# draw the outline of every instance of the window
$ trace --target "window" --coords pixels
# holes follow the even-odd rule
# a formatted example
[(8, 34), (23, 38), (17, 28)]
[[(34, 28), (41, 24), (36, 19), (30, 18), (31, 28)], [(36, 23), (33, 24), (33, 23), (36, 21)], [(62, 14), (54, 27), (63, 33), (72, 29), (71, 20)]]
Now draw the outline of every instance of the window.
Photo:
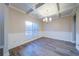
[(31, 21), (26, 21), (25, 24), (25, 34), (27, 38), (31, 38), (37, 35), (39, 30), (39, 28), (38, 24), (30, 22)]

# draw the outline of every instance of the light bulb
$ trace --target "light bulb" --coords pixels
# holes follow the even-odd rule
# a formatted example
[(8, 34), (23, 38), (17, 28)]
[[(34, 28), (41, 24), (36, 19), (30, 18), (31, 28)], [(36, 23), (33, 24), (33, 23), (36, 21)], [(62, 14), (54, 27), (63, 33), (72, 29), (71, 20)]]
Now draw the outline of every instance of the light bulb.
[(46, 16), (45, 21), (48, 22), (48, 18)]
[(44, 17), (43, 22), (45, 22), (45, 18)]
[(51, 16), (49, 19), (50, 23), (52, 20)]

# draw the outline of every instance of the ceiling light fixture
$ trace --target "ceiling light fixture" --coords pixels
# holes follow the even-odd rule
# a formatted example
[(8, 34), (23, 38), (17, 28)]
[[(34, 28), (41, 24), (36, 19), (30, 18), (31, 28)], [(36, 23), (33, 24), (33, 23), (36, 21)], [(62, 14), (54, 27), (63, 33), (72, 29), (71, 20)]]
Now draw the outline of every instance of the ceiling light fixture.
[(51, 17), (47, 18), (49, 17), (45, 17), (44, 19), (43, 17), (43, 22), (47, 22), (45, 23), (50, 22), (52, 21), (52, 18)]

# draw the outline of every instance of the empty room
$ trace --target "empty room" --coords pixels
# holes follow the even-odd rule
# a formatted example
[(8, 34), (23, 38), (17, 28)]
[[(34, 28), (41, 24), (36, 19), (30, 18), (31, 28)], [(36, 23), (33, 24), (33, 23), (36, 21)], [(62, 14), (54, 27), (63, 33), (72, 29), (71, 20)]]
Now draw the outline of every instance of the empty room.
[(77, 3), (0, 3), (0, 56), (79, 56), (79, 4)]

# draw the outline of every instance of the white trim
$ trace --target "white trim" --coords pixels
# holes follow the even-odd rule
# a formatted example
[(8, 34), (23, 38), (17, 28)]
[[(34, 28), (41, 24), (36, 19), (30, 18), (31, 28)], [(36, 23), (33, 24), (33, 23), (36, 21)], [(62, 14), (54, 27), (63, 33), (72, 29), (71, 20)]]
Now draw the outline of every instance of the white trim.
[(26, 12), (22, 10), (11, 5), (8, 6), (11, 8), (24, 14), (26, 14)]

